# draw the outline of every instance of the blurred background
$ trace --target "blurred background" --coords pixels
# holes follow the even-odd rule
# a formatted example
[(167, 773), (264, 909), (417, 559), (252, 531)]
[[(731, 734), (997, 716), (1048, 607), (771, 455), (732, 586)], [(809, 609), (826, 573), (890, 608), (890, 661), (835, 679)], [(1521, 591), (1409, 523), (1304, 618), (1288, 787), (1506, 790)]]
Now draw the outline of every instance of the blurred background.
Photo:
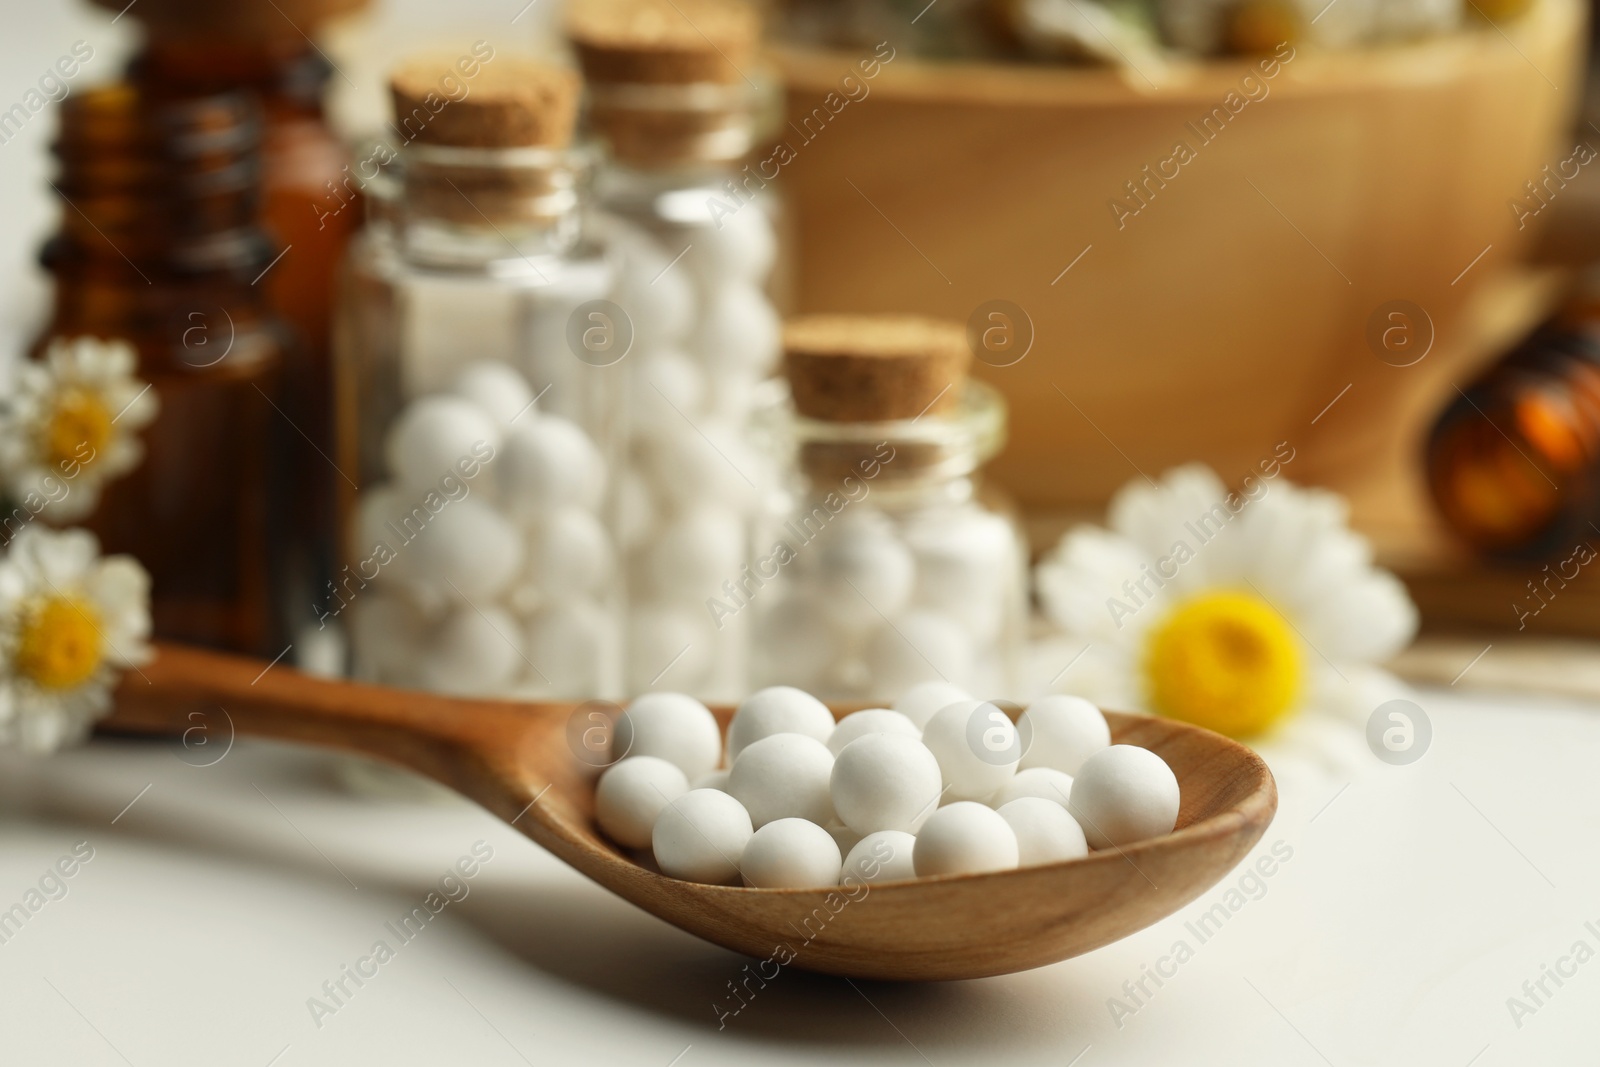
[[(326, 672), (463, 694), (616, 698), (664, 686), (725, 700), (778, 681), (842, 698), (881, 699), (934, 676), (984, 691), (1028, 694), (1058, 684), (1059, 634), (1091, 640), (1065, 601), (1092, 585), (1077, 573), (1053, 601), (1029, 565), (1071, 553), (1063, 534), (1139, 511), (1117, 494), (1189, 463), (1209, 467), (1224, 494), (1278, 476), (1336, 494), (1360, 561), (1395, 573), (1433, 635), (1596, 636), (1600, 601), (1580, 575), (1600, 520), (1600, 360), (1593, 332), (1600, 241), (1587, 5), (1571, 0), (1496, 3), (1233, 0), (794, 3), (662, 12), (690, 67), (660, 69), (554, 4), (311, 2), (210, 11), (174, 0), (31, 11), (3, 43), (19, 103), (5, 113), (0, 325), (9, 352), (47, 363), (56, 339), (135, 337), (140, 369), (117, 388), (152, 386), (163, 410), (95, 431), (125, 455), (39, 525), (88, 525), (107, 552), (131, 552), (152, 575), (154, 633)], [(883, 409), (811, 410), (780, 320), (813, 313), (919, 317), (965, 331), (969, 354), (942, 379), (937, 421)], [(526, 57), (587, 76), (587, 88), (550, 81), (534, 139), (445, 128), (482, 101), (458, 100), (432, 132), (417, 128), (396, 65), (417, 54)], [(887, 424), (920, 458), (880, 484), (882, 508), (856, 509), (780, 578), (751, 577), (773, 539), (825, 499), (841, 459)], [(480, 437), (507, 458), (392, 567), (371, 554)], [(1416, 631), (1415, 611), (1382, 592), (1378, 610), (1384, 659)], [(441, 148), (497, 152), (510, 193)], [(6, 473), (13, 505), (27, 493), (31, 429)], [(155, 285), (125, 243), (143, 241), (169, 274)], [(620, 324), (624, 359), (579, 348)], [(67, 405), (48, 431), (72, 437), (88, 424)], [(1289, 584), (1332, 580), (1306, 555)], [(561, 153), (538, 163), (504, 163), (529, 144)], [(27, 382), (14, 419), (45, 418)], [(484, 209), (540, 186), (553, 198)], [(1424, 647), (1408, 669), (1433, 677)]]
[[(940, 3), (917, 12), (898, 3), (780, 5), (769, 12), (769, 77), (782, 84), (784, 122), (769, 122), (751, 160), (785, 137), (801, 147), (771, 185), (788, 217), (778, 290), (784, 311), (914, 312), (962, 321), (1003, 300), (1027, 357), (981, 358), (973, 373), (999, 388), (1010, 407), (1010, 441), (990, 472), (1020, 503), (1036, 553), (1076, 519), (1097, 517), (1114, 490), (1136, 474), (1201, 459), (1232, 482), (1285, 439), (1298, 449), (1295, 480), (1332, 487), (1350, 499), (1355, 523), (1407, 580), (1430, 618), (1497, 627), (1520, 580), (1480, 565), (1481, 550), (1525, 550), (1538, 515), (1508, 535), (1429, 500), (1428, 435), (1457, 394), (1575, 295), (1596, 245), (1594, 168), (1575, 164), (1554, 182), (1544, 176), (1597, 137), (1585, 96), (1588, 11), (1576, 0), (1513, 4), (1362, 5), (1346, 0), (1314, 14), (1289, 4)], [(266, 7), (261, 31), (322, 60), (328, 125), (350, 145), (383, 127), (388, 69), (415, 50), (465, 50), (474, 40), (560, 60), (565, 54), (558, 3), (309, 5), (294, 18)], [(60, 120), (52, 105), (4, 141), (0, 328), (16, 353), (42, 330), (51, 287), (34, 254), (60, 224), (49, 148)], [(63, 4), (21, 12), (0, 47), (18, 97), (80, 39), (94, 49), (73, 87), (116, 79), (140, 47), (142, 6)], [(799, 126), (858, 58), (892, 35), (897, 56), (825, 133)], [(1580, 589), (1540, 622), (1552, 630), (1589, 632), (1592, 604)], [(1295, 57), (1251, 94), (1252, 52), (1295, 38)], [(1249, 104), (1221, 134), (1189, 134), (1232, 91)], [(1561, 507), (1590, 491), (1561, 474), (1560, 485)], [(1194, 164), (1172, 162), (1177, 137), (1196, 142)]]
[[(0, 37), (0, 572), (0, 743), (49, 750), (86, 737), (150, 637), (249, 655), (256, 664), (469, 697), (615, 701), (667, 689), (726, 705), (769, 683), (884, 704), (929, 681), (1022, 701), (1062, 690), (1219, 729), (1259, 747), (1283, 790), (1268, 848), (1302, 857), (1129, 1029), (1106, 1002), (1170, 947), (1196, 909), (1067, 966), (939, 990), (849, 986), (795, 974), (725, 1037), (705, 1013), (745, 963), (605, 895), (484, 812), (385, 767), (269, 743), (139, 742), (112, 735), (46, 762), (0, 753), (6, 873), (24, 886), (81, 834), (107, 855), (9, 959), (29, 1050), (130, 1048), (135, 1062), (230, 1056), (444, 1057), (467, 1045), (632, 1062), (859, 1060), (1069, 1062), (1284, 1062), (1314, 1040), (1341, 1062), (1447, 1063), (1571, 1057), (1591, 1039), (1580, 992), (1524, 1030), (1502, 1002), (1593, 919), (1596, 717), (1600, 518), (1600, 92), (1590, 70), (1593, 12), (1583, 0), (820, 0), (747, 5), (669, 0), (641, 23), (578, 20), (557, 0), (62, 1), (11, 12)], [(383, 921), (408, 908), (481, 833), (504, 857), (384, 986), (324, 1032), (301, 1000)], [(43, 588), (63, 559), (90, 576), (77, 600)]]

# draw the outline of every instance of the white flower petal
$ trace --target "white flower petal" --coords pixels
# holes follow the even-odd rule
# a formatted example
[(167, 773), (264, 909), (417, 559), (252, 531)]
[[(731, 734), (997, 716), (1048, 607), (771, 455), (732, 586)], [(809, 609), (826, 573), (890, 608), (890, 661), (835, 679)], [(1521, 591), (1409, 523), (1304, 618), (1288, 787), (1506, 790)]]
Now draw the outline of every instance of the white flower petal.
[(1364, 575), (1328, 592), (1313, 612), (1303, 617), (1303, 627), (1308, 639), (1334, 662), (1382, 662), (1392, 657), (1409, 644), (1416, 632), (1419, 620), (1417, 611), (1402, 583), (1388, 572), (1371, 571)]
[[(31, 540), (31, 545), (41, 578), (51, 587), (64, 592), (78, 585), (86, 575), (98, 554), (98, 542), (92, 533), (77, 527), (61, 531), (52, 537), (35, 536)], [(29, 533), (37, 533), (36, 526)]]
[(1108, 526), (1134, 541), (1152, 560), (1167, 555), (1177, 540), (1192, 542), (1196, 539), (1186, 525), (1206, 514), (1227, 496), (1227, 489), (1210, 469), (1200, 465), (1190, 465), (1169, 470), (1154, 487), (1141, 478), (1130, 482), (1113, 497), (1108, 507)]
[(86, 469), (92, 476), (95, 482), (100, 483), (120, 475), (134, 468), (142, 460), (144, 451), (142, 442), (137, 438), (129, 436), (119, 436), (111, 440), (92, 466)]
[[(145, 660), (151, 651), (145, 641), (150, 629), (148, 575), (132, 558), (123, 556), (99, 560), (97, 540), (84, 530), (55, 531), (33, 523), (16, 535), (0, 565), (0, 743), (44, 753), (84, 738), (94, 721), (108, 712), (120, 667)], [(101, 637), (109, 645), (86, 681), (69, 692), (42, 689), (27, 677), (11, 673), (23, 610), (32, 599), (62, 594), (87, 596), (100, 617)]]
[(1148, 559), (1133, 541), (1105, 530), (1085, 526), (1069, 531), (1051, 555), (1042, 560), (1034, 573), (1039, 596), (1046, 614), (1070, 633), (1111, 637), (1130, 628), (1128, 624), (1147, 612), (1129, 598), (1123, 584), (1138, 580)]
[[(1360, 705), (1388, 687), (1369, 665), (1394, 655), (1414, 636), (1418, 615), (1403, 586), (1391, 575), (1373, 566), (1371, 544), (1348, 527), (1348, 507), (1335, 493), (1298, 487), (1282, 478), (1254, 483), (1252, 497), (1230, 496), (1219, 479), (1205, 467), (1191, 466), (1168, 471), (1154, 487), (1137, 478), (1117, 493), (1109, 508), (1111, 530), (1083, 527), (1073, 528), (1036, 568), (1036, 589), (1046, 613), (1071, 640), (1094, 642), (1105, 650), (1081, 667), (1083, 677), (1124, 704), (1136, 708), (1144, 704), (1141, 659), (1145, 636), (1175, 602), (1212, 590), (1255, 591), (1273, 604), (1312, 647), (1305, 652), (1309, 677), (1303, 703), (1334, 709)], [(1159, 590), (1150, 588), (1149, 571), (1181, 539), (1194, 554)], [(1107, 607), (1120, 602), (1131, 607), (1132, 615)], [(1122, 673), (1110, 681), (1097, 676), (1107, 671)]]
[[(27, 361), (17, 370), (11, 409), (0, 422), (0, 466), (14, 495), (24, 497), (29, 489), (39, 489), (47, 477), (70, 486), (68, 497), (50, 506), (48, 518), (56, 523), (77, 521), (91, 513), (98, 502), (99, 488), (107, 479), (124, 473), (142, 460), (143, 451), (137, 435), (159, 412), (159, 398), (136, 376), (137, 356), (128, 343), (84, 337), (52, 340), (42, 360)], [(82, 468), (73, 479), (65, 477), (42, 451), (40, 442), (64, 392), (83, 389), (96, 394), (114, 418), (111, 435), (96, 462)]]

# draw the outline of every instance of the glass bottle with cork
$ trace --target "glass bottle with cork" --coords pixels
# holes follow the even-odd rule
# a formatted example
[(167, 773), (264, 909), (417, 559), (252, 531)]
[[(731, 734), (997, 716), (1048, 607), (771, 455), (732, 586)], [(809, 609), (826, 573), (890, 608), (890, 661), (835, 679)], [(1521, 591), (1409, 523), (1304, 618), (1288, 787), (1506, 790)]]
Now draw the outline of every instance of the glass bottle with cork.
[[(260, 118), (253, 101), (233, 93), (178, 102), (155, 99), (136, 87), (120, 84), (75, 93), (61, 104), (55, 188), (62, 199), (61, 229), (42, 249), (41, 261), (54, 278), (54, 296), (49, 323), (31, 349), (34, 429), (47, 470), (65, 489), (37, 514), (44, 522), (87, 525), (107, 550), (135, 555), (151, 574), (154, 633), (160, 636), (270, 657), (283, 651), (283, 481), (273, 461), (283, 427), (276, 411), (287, 340), (261, 289), (251, 284), (277, 252), (258, 225)], [(112, 401), (134, 391), (137, 400)]]
[(982, 465), (1002, 448), (1006, 431), (1005, 403), (991, 387), (967, 377), (971, 356), (960, 324), (907, 316), (817, 315), (793, 319), (784, 330), (784, 369), (792, 398), (768, 413), (772, 451), (784, 460), (784, 504), (757, 524), (749, 567), (724, 589), (720, 610), (732, 614), (753, 613), (756, 623), (755, 684), (789, 684), (835, 699), (892, 701), (918, 682), (943, 680), (984, 699), (1011, 692), (1018, 674), (1025, 633), (1027, 602), (1025, 542), (1010, 502), (982, 477)]
[(390, 80), (396, 128), (408, 141), (392, 147), (394, 193), (352, 246), (336, 328), (340, 462), (359, 488), (348, 493), (348, 562), (325, 594), (321, 619), (349, 623), (354, 672), (364, 679), (458, 694), (537, 697), (614, 697), (619, 689), (621, 594), (610, 530), (609, 479), (622, 433), (620, 372), (610, 352), (585, 346), (585, 307), (595, 307), (611, 291), (611, 262), (585, 230), (583, 194), (590, 156), (570, 146), (579, 86), (572, 72), (506, 55), (481, 42), (463, 56), (418, 57), (397, 67)]
[(742, 0), (580, 0), (569, 11), (567, 28), (587, 81), (587, 126), (609, 149), (596, 180), (596, 200), (605, 211), (623, 265), (615, 300), (632, 325), (635, 343), (625, 363), (630, 379), (630, 450), (621, 485), (621, 529), (630, 577), (627, 684), (633, 693), (661, 685), (713, 699), (738, 699), (747, 684), (747, 628), (743, 619), (713, 620), (707, 602), (744, 562), (744, 531), (771, 484), (771, 471), (749, 444), (745, 427), (777, 362), (781, 322), (768, 294), (777, 256), (777, 211), (765, 177), (744, 165), (766, 97), (758, 86), (759, 14)]

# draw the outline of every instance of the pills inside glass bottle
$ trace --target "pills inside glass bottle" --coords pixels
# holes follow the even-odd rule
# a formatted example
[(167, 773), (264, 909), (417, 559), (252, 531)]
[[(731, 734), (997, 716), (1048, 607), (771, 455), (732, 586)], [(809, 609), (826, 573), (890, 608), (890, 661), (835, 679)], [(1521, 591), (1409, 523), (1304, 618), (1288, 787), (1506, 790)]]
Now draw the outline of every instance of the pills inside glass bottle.
[[(503, 55), (468, 72), (423, 58), (400, 65), (390, 80), (398, 121), (407, 138), (372, 197), (377, 209), (353, 248), (340, 316), (341, 469), (347, 471), (347, 566), (328, 592), (325, 618), (349, 625), (354, 673), (368, 680), (468, 696), (606, 697), (620, 694), (621, 592), (611, 510), (621, 421), (620, 371), (576, 354), (566, 338), (575, 314), (612, 291), (613, 263), (584, 228), (583, 192), (590, 156), (568, 146), (576, 114), (577, 80), (566, 71)], [(444, 75), (471, 80), (472, 93), (438, 114), (414, 109)]]
[(622, 366), (628, 377), (629, 439), (618, 493), (628, 604), (627, 686), (631, 692), (667, 686), (726, 701), (747, 692), (747, 616), (714, 617), (706, 607), (745, 564), (749, 521), (770, 485), (769, 463), (749, 445), (745, 428), (780, 349), (780, 319), (767, 291), (778, 255), (776, 208), (764, 181), (739, 168), (752, 145), (761, 92), (745, 71), (759, 71), (759, 19), (754, 5), (707, 0), (685, 8), (662, 0), (575, 0), (566, 27), (587, 80), (589, 129), (609, 150), (594, 182), (602, 220), (620, 267), (614, 302), (632, 326), (634, 344)]
[(785, 335), (785, 369), (790, 395), (764, 412), (769, 450), (783, 473), (779, 492), (754, 526), (751, 563), (714, 602), (718, 613), (755, 616), (753, 683), (798, 685), (834, 699), (883, 700), (925, 682), (943, 682), (979, 691), (1008, 692), (1014, 680), (1026, 621), (1026, 550), (1012, 507), (982, 476), (981, 466), (1005, 441), (1005, 408), (995, 391), (965, 376), (970, 357), (963, 329), (955, 324), (903, 316), (812, 316), (791, 321)]

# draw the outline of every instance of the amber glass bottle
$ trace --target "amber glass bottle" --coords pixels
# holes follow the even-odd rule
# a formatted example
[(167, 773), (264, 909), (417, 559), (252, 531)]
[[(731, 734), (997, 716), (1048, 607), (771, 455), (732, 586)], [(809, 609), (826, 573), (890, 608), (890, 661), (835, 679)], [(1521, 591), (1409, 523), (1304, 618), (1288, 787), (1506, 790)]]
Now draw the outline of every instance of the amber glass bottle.
[(347, 173), (347, 152), (324, 120), (322, 98), (332, 68), (308, 42), (298, 37), (249, 40), (226, 37), (169, 37), (152, 35), (129, 67), (129, 80), (151, 95), (182, 99), (236, 90), (250, 93), (260, 105), (263, 122), (261, 220), (286, 256), (262, 281), (280, 317), (296, 331), (307, 355), (316, 359), (325, 377), (334, 281), (343, 248), (361, 220), (359, 205), (345, 206), (356, 195)]
[[(335, 453), (332, 414), (331, 326), (336, 276), (348, 242), (361, 223), (360, 179), (352, 177), (347, 148), (326, 122), (323, 98), (334, 67), (311, 40), (326, 21), (364, 8), (369, 0), (144, 0), (129, 9), (125, 0), (94, 0), (143, 24), (145, 40), (128, 67), (128, 79), (150, 96), (181, 100), (230, 91), (246, 92), (259, 106), (262, 120), (260, 221), (282, 255), (259, 282), (279, 319), (292, 330), (295, 342), (284, 367), (283, 415), (300, 431), (287, 443), (285, 457), (292, 480), (296, 543), (304, 550), (295, 557), (295, 586), (320, 590), (335, 570), (334, 529), (339, 476), (328, 458)], [(313, 612), (308, 600), (290, 621), (295, 628), (311, 621)]]
[(1600, 537), (1600, 322), (1579, 312), (1544, 327), (1458, 395), (1437, 422), (1428, 444), (1427, 469), (1430, 489), (1440, 513), (1453, 530), (1471, 546), (1486, 555), (1514, 559), (1541, 559), (1571, 549), (1576, 543)]
[(133, 470), (108, 483), (87, 522), (107, 551), (133, 553), (152, 574), (154, 629), (160, 636), (269, 656), (283, 649), (277, 593), (281, 590), (284, 507), (273, 504), (282, 487), (270, 466), (281, 453), (286, 422), (277, 411), (286, 340), (256, 279), (278, 251), (258, 225), (260, 117), (254, 102), (235, 93), (178, 103), (156, 101), (132, 86), (116, 85), (74, 94), (62, 103), (55, 186), (62, 199), (60, 231), (44, 246), (40, 260), (55, 278), (53, 314), (31, 354), (38, 356), (53, 341), (84, 337), (126, 341), (137, 353), (137, 374), (159, 397), (160, 415), (142, 432), (144, 456)]

